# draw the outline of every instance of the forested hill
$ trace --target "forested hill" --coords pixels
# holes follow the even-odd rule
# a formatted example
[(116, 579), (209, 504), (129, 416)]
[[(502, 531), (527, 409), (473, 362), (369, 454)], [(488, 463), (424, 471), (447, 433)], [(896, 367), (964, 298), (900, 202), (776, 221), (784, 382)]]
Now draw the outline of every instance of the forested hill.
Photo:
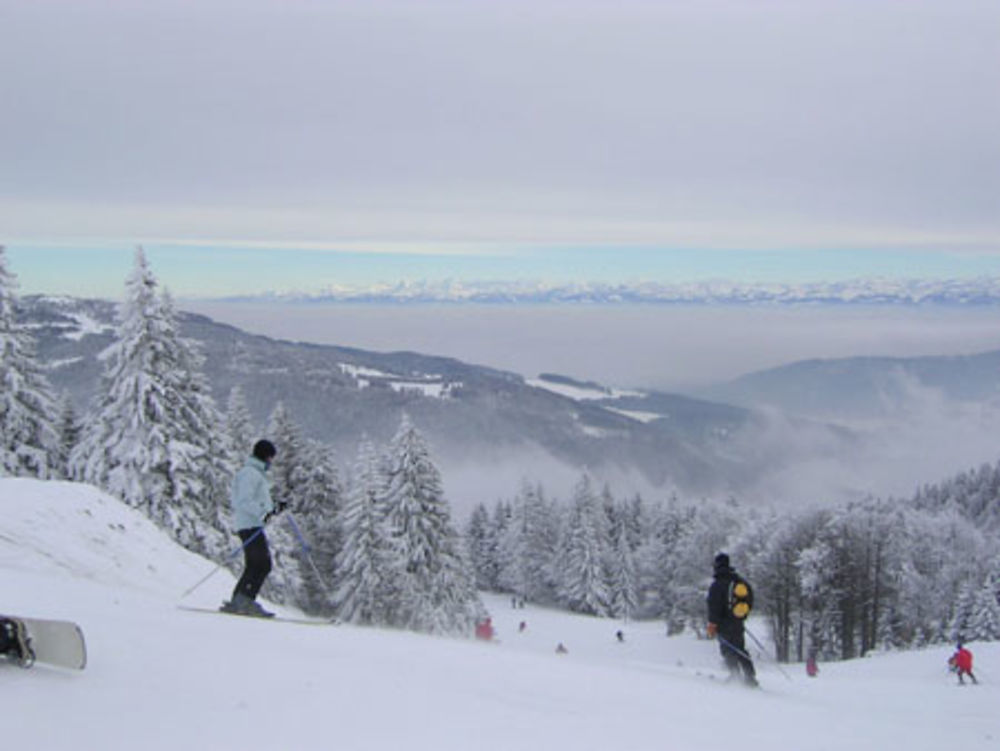
[[(199, 315), (179, 314), (183, 336), (198, 342), (205, 359), (204, 372), (216, 402), (224, 405), (233, 386), (241, 387), (255, 423), (263, 426), (279, 400), (305, 434), (329, 444), (341, 457), (353, 457), (362, 435), (383, 443), (393, 435), (405, 411), (430, 441), (447, 477), (456, 477), (456, 466), (477, 479), (480, 491), (492, 495), (512, 489), (522, 476), (572, 476), (586, 468), (600, 476), (632, 476), (648, 486), (694, 495), (752, 495), (755, 484), (786, 465), (807, 459), (819, 447), (828, 454), (842, 451), (851, 439), (846, 433), (821, 426), (789, 423), (781, 433), (768, 429), (767, 418), (748, 409), (670, 394), (616, 390), (552, 375), (528, 380), (522, 375), (414, 352), (383, 353), (274, 339), (250, 334)], [(98, 355), (113, 341), (116, 306), (107, 301), (29, 296), (20, 300), (21, 317), (32, 329), (53, 386), (72, 395), (80, 414), (85, 414), (103, 369)], [(482, 471), (467, 468), (485, 464), (502, 487), (492, 490)], [(798, 429), (809, 432), (808, 442), (795, 434)]]
[(914, 504), (919, 508), (936, 511), (954, 510), (982, 530), (994, 533), (1000, 532), (1000, 461), (995, 464), (983, 464), (979, 468), (966, 471), (939, 483), (925, 486), (918, 491), (914, 499)]
[(735, 404), (774, 407), (790, 413), (818, 418), (843, 417), (868, 419), (894, 416), (932, 393), (950, 401), (977, 403), (993, 401), (1000, 392), (1000, 350), (975, 354), (903, 358), (893, 357), (863, 357), (805, 360), (749, 374), (725, 383), (707, 387), (699, 392), (703, 397)]

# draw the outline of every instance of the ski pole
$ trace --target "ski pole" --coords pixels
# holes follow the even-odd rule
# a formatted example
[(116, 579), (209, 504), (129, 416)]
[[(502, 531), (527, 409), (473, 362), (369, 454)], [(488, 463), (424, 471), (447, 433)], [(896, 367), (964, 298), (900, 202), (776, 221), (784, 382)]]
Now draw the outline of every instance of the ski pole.
[(745, 650), (741, 649), (730, 642), (720, 635), (715, 635), (721, 643), (731, 651), (739, 655), (752, 662), (752, 658)]
[(290, 510), (286, 515), (294, 533), (310, 565), (327, 596), (332, 600), (332, 594), (327, 586), (324, 578), (320, 572), (313, 558), (310, 553), (310, 548), (300, 528)]
[(791, 678), (776, 659), (771, 657), (767, 650), (757, 637), (749, 629), (745, 627), (744, 630), (751, 638), (761, 651), (790, 682)]
[(211, 577), (233, 557), (238, 554), (251, 542), (259, 535), (263, 532), (264, 527), (262, 526), (242, 544), (228, 553), (220, 563), (201, 579), (182, 594), (181, 599), (189, 595)]

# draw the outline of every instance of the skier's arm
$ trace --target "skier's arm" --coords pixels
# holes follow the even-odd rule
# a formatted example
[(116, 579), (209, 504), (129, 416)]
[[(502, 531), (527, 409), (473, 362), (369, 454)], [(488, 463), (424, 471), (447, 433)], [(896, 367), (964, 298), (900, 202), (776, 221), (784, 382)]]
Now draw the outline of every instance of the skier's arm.
[[(711, 632), (724, 620), (726, 613), (726, 589), (722, 582), (715, 580), (711, 586), (708, 593), (707, 602), (709, 630)], [(710, 636), (715, 634), (710, 633)]]

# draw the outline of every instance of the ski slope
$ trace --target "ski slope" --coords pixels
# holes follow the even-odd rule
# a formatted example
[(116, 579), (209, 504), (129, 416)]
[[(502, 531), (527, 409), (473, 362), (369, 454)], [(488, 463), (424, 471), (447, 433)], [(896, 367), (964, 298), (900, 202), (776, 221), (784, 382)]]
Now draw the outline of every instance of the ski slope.
[[(666, 638), (660, 623), (628, 623), (577, 616), (534, 607), (513, 610), (508, 597), (487, 596), (499, 637), (491, 644), (353, 627), (272, 622), (180, 610), (180, 595), (214, 565), (179, 548), (142, 516), (91, 487), (69, 483), (0, 478), (0, 611), (78, 621), (88, 638), (89, 663), (83, 673), (0, 664), (5, 747), (38, 749), (271, 749), (515, 750), (772, 751), (776, 749), (1000, 749), (1000, 644), (971, 644), (982, 685), (959, 687), (945, 668), (949, 647), (876, 656), (847, 663), (822, 664), (819, 678), (808, 679), (799, 665), (784, 666), (787, 677), (761, 657), (757, 661), (763, 690), (755, 691), (707, 677), (720, 671), (716, 644), (687, 636)], [(182, 603), (213, 608), (229, 593), (234, 579), (221, 570)], [(614, 636), (619, 627), (626, 635), (622, 644)], [(569, 653), (554, 653), (560, 641)]]

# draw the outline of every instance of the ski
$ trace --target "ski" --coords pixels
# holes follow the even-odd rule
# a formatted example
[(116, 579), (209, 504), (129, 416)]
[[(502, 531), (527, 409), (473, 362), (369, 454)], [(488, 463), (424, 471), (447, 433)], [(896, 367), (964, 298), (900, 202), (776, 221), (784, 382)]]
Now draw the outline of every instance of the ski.
[(84, 635), (79, 625), (70, 621), (32, 618), (9, 615), (0, 615), (0, 637), (4, 645), (3, 654), (8, 660), (27, 668), (37, 663), (69, 669), (82, 670), (86, 666), (87, 656)]
[(177, 605), (178, 609), (191, 612), (214, 614), (235, 618), (250, 620), (267, 621), (320, 626), (337, 625), (337, 621), (333, 619), (328, 620), (320, 619), (300, 618), (277, 615), (270, 617), (261, 617), (228, 612), (223, 610), (204, 607), (181, 605)]

